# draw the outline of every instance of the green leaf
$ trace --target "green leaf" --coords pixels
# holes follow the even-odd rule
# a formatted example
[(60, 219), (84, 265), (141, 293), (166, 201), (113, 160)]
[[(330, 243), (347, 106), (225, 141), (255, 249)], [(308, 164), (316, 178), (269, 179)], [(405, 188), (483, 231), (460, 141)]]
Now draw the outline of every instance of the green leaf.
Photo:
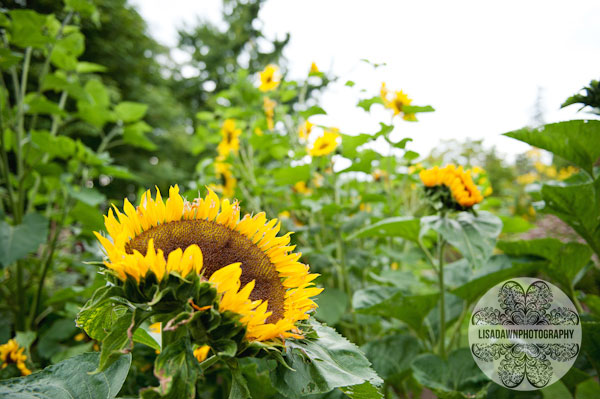
[(17, 53), (12, 52), (10, 49), (4, 48), (0, 48), (0, 68), (6, 70), (20, 62), (22, 58), (22, 55)]
[(349, 80), (345, 82), (345, 86), (352, 87), (356, 84), (354, 83), (356, 82)]
[(92, 297), (84, 306), (78, 314), (76, 323), (78, 327), (83, 328), (87, 335), (96, 340), (103, 340), (117, 320), (127, 312), (126, 306), (114, 304), (111, 297), (122, 295), (122, 289), (111, 285), (107, 285), (100, 288), (94, 293)]
[(372, 136), (368, 134), (363, 133), (355, 136), (350, 135), (342, 134), (342, 155), (347, 158), (351, 159), (355, 158), (358, 154), (356, 148), (366, 143), (371, 140)]
[(509, 241), (502, 241), (498, 242), (498, 248), (508, 254), (516, 256), (521, 256), (525, 255), (534, 256), (545, 259), (550, 262), (550, 267), (546, 269), (547, 273), (558, 280), (562, 284), (568, 288), (574, 285), (576, 276), (582, 268), (586, 266), (592, 255), (592, 249), (587, 245), (575, 242), (564, 243), (557, 239), (549, 238), (544, 239)]
[(157, 148), (155, 144), (148, 138), (146, 137), (145, 133), (152, 131), (152, 127), (143, 121), (139, 121), (132, 124), (126, 125), (123, 130), (123, 140), (130, 145), (146, 149), (151, 151)]
[(536, 226), (530, 223), (522, 217), (518, 216), (507, 216), (499, 215), (503, 225), (502, 232), (504, 234), (514, 234), (523, 233), (531, 229)]
[(345, 292), (334, 288), (329, 288), (323, 291), (317, 298), (318, 307), (314, 317), (332, 326), (336, 324), (346, 312), (348, 304), (348, 298)]
[(396, 237), (400, 237), (410, 241), (417, 242), (419, 238), (420, 226), (420, 218), (402, 216), (400, 217), (393, 217), (381, 220), (374, 224), (366, 227), (353, 234), (347, 238), (348, 241), (365, 237), (388, 237), (392, 236)]
[[(289, 367), (279, 366), (275, 371), (274, 382), (278, 390), (286, 396), (297, 397), (304, 395), (328, 392), (335, 388), (350, 387), (355, 387), (357, 392), (365, 392), (365, 389), (356, 387), (365, 383), (376, 386), (383, 382), (371, 368), (368, 360), (356, 346), (340, 335), (333, 329), (312, 321), (311, 324), (318, 337), (318, 339), (286, 340), (286, 350), (284, 358)], [(380, 398), (380, 396), (366, 396), (370, 398)], [(374, 388), (371, 392), (378, 392)]]
[(352, 399), (379, 399), (384, 397), (380, 390), (369, 382), (362, 383), (363, 384), (340, 388), (341, 391), (347, 396)]
[(371, 362), (378, 375), (387, 381), (398, 381), (404, 373), (410, 370), (411, 362), (418, 354), (420, 350), (418, 340), (411, 335), (405, 334), (390, 335), (370, 341), (361, 348)]
[(120, 103), (116, 105), (114, 110), (116, 115), (117, 119), (122, 121), (126, 123), (131, 122), (136, 122), (144, 117), (148, 109), (148, 105), (140, 103), (134, 102), (130, 102), (126, 101)]
[(575, 395), (575, 399), (596, 399), (600, 397), (600, 385), (592, 378), (591, 378), (577, 385)]
[(86, 353), (71, 358), (26, 377), (0, 381), (0, 397), (26, 399), (33, 399), (43, 397), (55, 399), (110, 399), (115, 398), (122, 386), (128, 373), (131, 362), (131, 355), (122, 357), (103, 372), (90, 375), (89, 373), (98, 366), (99, 353)]
[(77, 58), (84, 52), (85, 48), (84, 42), (85, 40), (84, 36), (79, 32), (75, 31), (57, 41), (51, 55), (51, 62), (57, 67), (69, 71), (76, 70), (78, 61)]
[(157, 357), (155, 365), (155, 373), (161, 382), (161, 386), (167, 393), (160, 397), (166, 399), (194, 398), (196, 391), (196, 381), (200, 372), (199, 363), (193, 355), (192, 347), (187, 337), (178, 340), (166, 346)]
[(311, 116), (316, 115), (325, 115), (327, 114), (325, 110), (324, 109), (320, 107), (315, 105), (304, 111), (300, 111), (299, 114), (302, 118), (307, 119)]
[(481, 211), (477, 217), (470, 213), (465, 212), (461, 212), (456, 219), (448, 217), (430, 216), (421, 219), (421, 235), (423, 235), (430, 229), (435, 231), (441, 235), (445, 240), (459, 250), (464, 257), (467, 258), (473, 267), (481, 267), (488, 258), (490, 257), (495, 246), (497, 236), (501, 233), (502, 223), (499, 218), (488, 212)]
[(116, 361), (125, 353), (129, 353), (133, 346), (132, 337), (136, 330), (147, 317), (149, 317), (149, 313), (136, 309), (132, 312), (128, 312), (119, 317), (111, 327), (110, 332), (103, 338), (100, 357), (100, 361), (96, 372), (104, 371), (108, 367)]
[(544, 185), (542, 188), (542, 197), (545, 203), (544, 211), (556, 215), (572, 227), (579, 235), (583, 237), (596, 253), (600, 254), (600, 177), (593, 182), (565, 186), (557, 185)]
[(394, 287), (378, 286), (373, 286), (355, 291), (353, 298), (353, 307), (357, 312), (385, 317), (390, 317), (398, 319), (404, 322), (416, 332), (423, 335), (424, 329), (423, 320), (427, 315), (436, 305), (438, 298), (438, 294), (412, 295), (406, 295), (403, 290)]
[(138, 328), (133, 335), (133, 341), (139, 343), (143, 344), (152, 348), (160, 351), (161, 348), (159, 344), (146, 330), (142, 328)]
[(435, 110), (434, 108), (428, 105), (426, 106), (418, 106), (406, 105), (402, 107), (402, 112), (406, 114), (410, 114), (426, 112), (434, 112)]
[(100, 21), (100, 17), (95, 5), (89, 0), (65, 0), (65, 6), (66, 10), (72, 10), (76, 12), (85, 17), (89, 18), (99, 27)]
[(278, 185), (291, 185), (296, 183), (300, 181), (306, 181), (310, 179), (310, 165), (306, 164), (306, 165), (297, 166), (293, 167), (279, 168), (274, 171), (273, 174), (275, 181)]
[(568, 399), (573, 397), (565, 385), (560, 381), (558, 381), (549, 386), (547, 386), (540, 390), (542, 394), (544, 399)]
[(582, 339), (581, 346), (582, 352), (584, 352), (588, 360), (596, 370), (596, 373), (600, 373), (600, 322), (582, 321)]
[(35, 213), (26, 214), (21, 224), (14, 226), (10, 225), (4, 221), (0, 221), (0, 263), (4, 266), (8, 266), (17, 260), (25, 257), (31, 252), (35, 251), (45, 241), (48, 234), (48, 220), (42, 215)]
[(526, 128), (503, 134), (509, 137), (525, 142), (533, 146), (547, 150), (576, 165), (586, 171), (592, 176), (594, 163), (600, 158), (600, 121), (592, 120), (574, 120), (570, 121), (549, 124), (537, 129)]
[(31, 47), (40, 48), (44, 48), (46, 44), (50, 42), (50, 37), (44, 34), (44, 28), (49, 17), (38, 13), (32, 10), (21, 9), (10, 10), (9, 14), (12, 19), (10, 41), (13, 44), (22, 48)]
[(77, 63), (76, 72), (81, 74), (99, 72), (106, 72), (107, 68), (104, 66), (99, 64), (88, 62), (83, 61)]
[(376, 96), (371, 98), (360, 100), (357, 105), (357, 106), (365, 110), (365, 111), (369, 112), (372, 105), (375, 104), (379, 104), (384, 105), (383, 101), (380, 96)]
[(96, 206), (104, 202), (106, 199), (105, 195), (99, 192), (93, 188), (83, 187), (79, 187), (67, 186), (67, 190), (72, 197), (88, 205), (92, 206)]
[(68, 114), (55, 103), (47, 99), (44, 95), (37, 93), (30, 93), (25, 96), (26, 112), (28, 114), (43, 114), (65, 116)]
[(48, 131), (31, 131), (31, 140), (40, 150), (46, 153), (50, 156), (50, 159), (56, 158), (65, 159), (69, 159), (73, 157), (76, 151), (77, 143), (72, 139), (66, 136), (52, 136)]
[(479, 392), (488, 381), (487, 377), (484, 375), (476, 364), (468, 348), (462, 348), (456, 350), (449, 354), (447, 361), (444, 360), (437, 355), (428, 353), (419, 356), (412, 362), (413, 377), (421, 384), (430, 389), (440, 397), (449, 398), (473, 398)]
[(251, 398), (250, 391), (246, 380), (236, 360), (232, 360), (234, 361), (229, 362), (228, 365), (232, 375), (232, 382), (229, 397), (229, 399), (247, 399)]

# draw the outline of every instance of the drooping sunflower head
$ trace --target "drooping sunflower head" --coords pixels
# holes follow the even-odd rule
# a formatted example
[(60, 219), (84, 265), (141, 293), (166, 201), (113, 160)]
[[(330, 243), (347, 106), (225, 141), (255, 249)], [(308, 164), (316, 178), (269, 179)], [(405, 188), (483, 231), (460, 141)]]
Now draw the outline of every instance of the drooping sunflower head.
[(471, 170), (463, 170), (462, 166), (457, 167), (454, 165), (450, 164), (442, 168), (436, 167), (420, 171), (419, 175), (426, 188), (426, 192), (431, 199), (440, 200), (444, 206), (452, 209), (465, 210), (471, 208), (476, 204), (482, 201), (483, 197), (476, 185), (474, 183), (471, 176)]
[(333, 129), (326, 130), (323, 135), (316, 140), (313, 145), (309, 150), (309, 155), (314, 156), (324, 156), (334, 152), (338, 145), (338, 140), (341, 136), (337, 128), (331, 128)]
[(270, 64), (260, 73), (260, 81), (259, 90), (263, 92), (274, 90), (280, 84), (281, 78), (281, 74), (279, 73), (279, 69), (276, 65)]
[(247, 214), (240, 220), (240, 208), (237, 202), (219, 198), (211, 189), (205, 197), (188, 202), (181, 197), (177, 185), (170, 188), (169, 199), (163, 202), (159, 190), (153, 200), (149, 191), (143, 194), (139, 206), (135, 209), (126, 198), (122, 214), (116, 207), (105, 216), (105, 223), (110, 239), (96, 233), (109, 258), (104, 264), (121, 280), (134, 279), (138, 283), (150, 276), (160, 282), (172, 273), (184, 277), (192, 273), (199, 274), (215, 286), (220, 296), (220, 311), (230, 311), (240, 314), (242, 323), (247, 327), (246, 339), (262, 341), (277, 338), (300, 336), (295, 323), (307, 318), (316, 305), (311, 298), (320, 293), (321, 289), (314, 287), (312, 282), (318, 275), (309, 273), (309, 267), (299, 262), (301, 254), (292, 252), (295, 247), (290, 244), (290, 234), (277, 237), (281, 225), (276, 219), (268, 221), (263, 212), (253, 216)]
[(2, 369), (6, 368), (9, 364), (15, 364), (23, 376), (31, 374), (31, 371), (27, 368), (26, 364), (27, 356), (23, 353), (25, 349), (24, 347), (19, 347), (19, 345), (15, 339), (11, 339), (6, 343), (0, 346), (0, 361)]

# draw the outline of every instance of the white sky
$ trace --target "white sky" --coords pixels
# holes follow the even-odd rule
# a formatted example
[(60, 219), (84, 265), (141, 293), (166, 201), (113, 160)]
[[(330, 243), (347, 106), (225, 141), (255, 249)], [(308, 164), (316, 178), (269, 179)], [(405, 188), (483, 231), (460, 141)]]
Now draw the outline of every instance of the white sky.
[[(378, 94), (381, 82), (386, 81), (389, 90), (405, 90), (417, 105), (432, 105), (437, 112), (421, 115), (418, 123), (397, 122), (396, 138), (408, 136), (414, 139), (409, 148), (426, 154), (443, 139), (484, 139), (487, 146), (496, 145), (503, 153), (514, 154), (526, 150), (528, 146), (499, 135), (531, 123), (538, 91), (542, 88), (544, 116), (547, 122), (590, 117), (584, 113), (576, 114), (577, 105), (559, 111), (562, 102), (592, 80), (600, 78), (600, 1), (505, 0), (501, 1), (387, 1), (323, 0), (281, 1), (268, 0), (259, 14), (266, 36), (282, 38), (287, 31), (292, 36), (285, 53), (291, 78), (305, 77), (312, 60), (324, 71), (340, 76), (339, 84), (332, 86), (320, 100), (328, 115), (310, 121), (340, 128), (343, 133), (376, 132), (380, 121), (389, 122), (389, 114), (376, 105), (371, 116), (355, 106), (360, 96), (369, 97)], [(161, 44), (176, 45), (177, 27), (194, 24), (198, 18), (219, 22), (221, 4), (220, 0), (169, 0), (167, 6), (165, 0), (132, 0), (149, 25), (150, 32)], [(361, 58), (388, 65), (374, 71)], [(358, 84), (352, 89), (342, 86), (347, 79)]]

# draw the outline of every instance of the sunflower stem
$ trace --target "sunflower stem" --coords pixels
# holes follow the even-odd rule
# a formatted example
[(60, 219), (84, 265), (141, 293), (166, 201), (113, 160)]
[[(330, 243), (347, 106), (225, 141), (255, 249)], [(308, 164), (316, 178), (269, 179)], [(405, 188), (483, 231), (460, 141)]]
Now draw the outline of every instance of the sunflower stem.
[(441, 236), (438, 248), (438, 267), (439, 265), (438, 274), (438, 280), (440, 295), (440, 328), (439, 349), (440, 355), (443, 359), (446, 357), (445, 348), (445, 335), (446, 331), (445, 308), (445, 296), (444, 273), (444, 249), (446, 242)]

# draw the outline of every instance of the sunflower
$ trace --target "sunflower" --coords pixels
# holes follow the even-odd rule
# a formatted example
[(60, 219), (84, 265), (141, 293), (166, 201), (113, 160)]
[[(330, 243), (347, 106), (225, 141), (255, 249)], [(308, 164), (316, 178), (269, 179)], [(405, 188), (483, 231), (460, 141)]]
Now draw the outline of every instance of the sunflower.
[(240, 144), (239, 137), (242, 133), (241, 129), (237, 129), (235, 124), (235, 120), (231, 119), (226, 119), (223, 124), (221, 130), (222, 139), (217, 148), (220, 158), (224, 159), (232, 152), (236, 154), (238, 153)]
[(314, 124), (307, 120), (302, 124), (301, 124), (298, 130), (299, 139), (308, 140)]
[(395, 92), (393, 97), (390, 96), (385, 83), (382, 83), (380, 91), (380, 95), (385, 107), (394, 110), (394, 116), (398, 115), (402, 115), (402, 118), (407, 121), (417, 121), (415, 113), (404, 113), (404, 107), (410, 105), (413, 100), (406, 94), (401, 90)]
[(318, 67), (315, 62), (312, 62), (311, 65), (309, 73), (312, 74), (316, 74), (320, 73), (320, 71)]
[(274, 128), (274, 109), (277, 103), (274, 101), (265, 96), (263, 99), (263, 108), (266, 116), (268, 129), (271, 130)]
[(178, 186), (172, 186), (168, 198), (164, 203), (158, 190), (154, 200), (148, 190), (142, 195), (140, 205), (136, 208), (125, 198), (123, 214), (115, 207), (105, 217), (105, 225), (111, 240), (96, 233), (108, 256), (105, 266), (122, 280), (132, 278), (139, 282), (149, 274), (154, 274), (159, 282), (171, 272), (184, 277), (191, 273), (197, 273), (214, 285), (220, 297), (219, 310), (239, 313), (241, 322), (246, 326), (246, 338), (251, 341), (263, 341), (278, 338), (301, 337), (301, 331), (295, 326), (298, 321), (307, 319), (316, 306), (311, 297), (319, 294), (322, 289), (314, 287), (312, 282), (318, 275), (309, 273), (309, 267), (299, 262), (301, 254), (292, 252), (295, 246), (290, 245), (290, 233), (277, 237), (280, 227), (277, 219), (268, 221), (264, 212), (240, 218), (240, 208), (237, 201), (221, 200), (210, 188), (205, 198), (196, 198), (191, 204), (181, 197)]
[(202, 345), (204, 346), (197, 347), (193, 352), (194, 356), (199, 362), (203, 362), (207, 357), (208, 354), (210, 350), (210, 346), (206, 345)]
[(327, 155), (331, 153), (337, 148), (338, 144), (338, 140), (341, 136), (336, 128), (325, 131), (323, 135), (316, 140), (311, 149), (309, 149), (309, 154), (312, 156), (322, 156)]
[(215, 167), (216, 177), (222, 180), (222, 184), (218, 186), (218, 187), (225, 197), (233, 197), (235, 193), (235, 188), (237, 184), (237, 180), (231, 171), (231, 164), (222, 161), (217, 158), (217, 160), (214, 164)]
[(11, 363), (15, 364), (20, 371), (23, 376), (31, 374), (31, 371), (27, 368), (26, 364), (27, 356), (23, 354), (25, 347), (20, 347), (15, 339), (10, 339), (6, 344), (0, 345), (0, 361), (2, 364), (1, 368), (3, 369), (7, 367)]
[(447, 187), (450, 191), (453, 200), (459, 205), (464, 208), (469, 208), (483, 200), (483, 197), (477, 187), (474, 183), (471, 176), (471, 170), (464, 171), (462, 166), (458, 167), (451, 164), (441, 168), (437, 167), (420, 171), (419, 176), (426, 187), (431, 188), (441, 186)]
[(279, 72), (279, 68), (276, 65), (270, 64), (260, 73), (260, 83), (259, 90), (263, 92), (274, 90), (280, 84), (281, 76)]

